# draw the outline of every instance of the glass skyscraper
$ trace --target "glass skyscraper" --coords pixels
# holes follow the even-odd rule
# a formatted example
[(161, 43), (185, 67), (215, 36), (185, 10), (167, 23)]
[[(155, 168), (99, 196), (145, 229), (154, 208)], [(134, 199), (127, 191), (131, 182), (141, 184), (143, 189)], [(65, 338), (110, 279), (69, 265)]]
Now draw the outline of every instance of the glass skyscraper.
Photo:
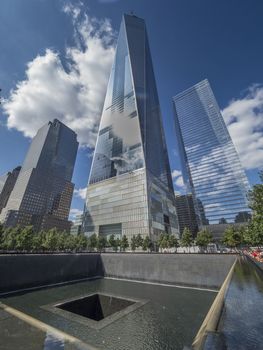
[(33, 225), (35, 230), (48, 229), (55, 227), (59, 230), (70, 230), (70, 224), (68, 218), (74, 186), (71, 182), (78, 146), (77, 138), (75, 133), (61, 122), (56, 119), (48, 123), (39, 129), (31, 144), (12, 192), (5, 207), (1, 212), (0, 219), (6, 227), (18, 225), (24, 226), (29, 225)]
[(191, 194), (187, 194), (185, 195), (176, 195), (175, 198), (176, 210), (177, 212), (179, 228), (180, 236), (182, 236), (184, 229), (187, 228), (189, 229), (193, 237), (195, 238), (198, 231), (198, 221), (196, 217), (196, 214), (192, 195)]
[(175, 121), (177, 137), (182, 165), (183, 178), (188, 192), (193, 193), (196, 211), (200, 220), (200, 225), (205, 225), (237, 223), (246, 221), (250, 215), (250, 209), (248, 208), (247, 193), (249, 186), (248, 181), (224, 121), (208, 80), (204, 80), (199, 83), (177, 95), (173, 98), (173, 102), (175, 114)]
[(8, 173), (1, 176), (0, 177), (0, 215), (2, 210), (6, 205), (7, 203), (11, 193), (14, 187), (18, 176), (21, 169), (21, 166), (17, 166), (12, 172), (8, 172)]
[(107, 236), (114, 234), (121, 236), (125, 234), (128, 238), (139, 233), (143, 236), (150, 235), (154, 241), (160, 233), (178, 233), (173, 188), (168, 157), (162, 123), (159, 103), (145, 24), (144, 20), (132, 15), (124, 15), (122, 21), (117, 44), (115, 59), (110, 76), (89, 178), (83, 228), (87, 236), (94, 233)]

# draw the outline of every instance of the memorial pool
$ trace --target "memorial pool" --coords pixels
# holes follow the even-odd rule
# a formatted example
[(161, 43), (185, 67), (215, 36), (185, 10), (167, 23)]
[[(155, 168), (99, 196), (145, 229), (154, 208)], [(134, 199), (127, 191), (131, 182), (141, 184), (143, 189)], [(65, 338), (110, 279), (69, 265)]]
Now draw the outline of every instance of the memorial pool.
[[(190, 348), (193, 340), (216, 295), (216, 291), (194, 288), (189, 288), (127, 281), (104, 278), (38, 290), (24, 292), (17, 295), (11, 295), (1, 299), (4, 304), (75, 338), (86, 344), (87, 348), (117, 350), (142, 349), (146, 350), (185, 349)], [(101, 321), (92, 321), (96, 323), (107, 322), (100, 327), (93, 327), (89, 322), (85, 322), (85, 317), (68, 313), (63, 314), (64, 310), (59, 310), (55, 305), (77, 298), (82, 298), (88, 295), (93, 295), (100, 294), (135, 301), (124, 305), (123, 310), (118, 310), (111, 316), (105, 318)], [(20, 325), (15, 326), (22, 331), (17, 332), (17, 336), (6, 338), (6, 349), (14, 349), (18, 350), (23, 342), (28, 342), (28, 337), (39, 346), (33, 349), (43, 349), (48, 350), (81, 348), (81, 345), (75, 345), (60, 337), (55, 337), (42, 329), (39, 333), (31, 327), (20, 321)], [(5, 327), (5, 323), (2, 319), (0, 334), (0, 340), (8, 331)], [(23, 337), (23, 327), (25, 333), (34, 332), (31, 336)], [(6, 319), (6, 328), (10, 324), (10, 320)], [(30, 349), (25, 343), (23, 348)]]

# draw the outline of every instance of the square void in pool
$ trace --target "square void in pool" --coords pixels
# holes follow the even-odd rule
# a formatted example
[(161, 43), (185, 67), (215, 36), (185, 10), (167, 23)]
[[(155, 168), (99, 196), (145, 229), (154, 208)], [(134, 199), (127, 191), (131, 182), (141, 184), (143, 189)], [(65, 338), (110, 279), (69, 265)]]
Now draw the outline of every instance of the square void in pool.
[(109, 316), (121, 311), (134, 304), (135, 304), (135, 301), (127, 300), (128, 299), (119, 298), (107, 295), (99, 294), (93, 294), (91, 295), (70, 301), (62, 304), (56, 305), (57, 308), (79, 315), (95, 321), (100, 321), (104, 319)]

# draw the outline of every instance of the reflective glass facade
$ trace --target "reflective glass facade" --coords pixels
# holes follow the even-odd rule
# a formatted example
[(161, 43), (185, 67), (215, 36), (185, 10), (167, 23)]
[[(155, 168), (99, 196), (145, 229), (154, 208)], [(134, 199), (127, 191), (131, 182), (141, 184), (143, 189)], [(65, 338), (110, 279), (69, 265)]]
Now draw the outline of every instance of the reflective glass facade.
[(68, 218), (74, 186), (71, 182), (78, 145), (76, 134), (70, 129), (56, 119), (39, 129), (37, 134), (33, 139), (14, 187), (7, 203), (0, 216), (0, 220), (7, 226), (14, 226), (18, 224), (23, 226), (28, 225), (33, 225), (36, 230), (45, 229), (56, 227), (61, 230), (70, 230), (70, 225)]
[(161, 118), (160, 109), (144, 20), (134, 16), (124, 15), (117, 44), (115, 59), (110, 76), (95, 149), (89, 180), (84, 221), (84, 230), (85, 234), (99, 233), (109, 236), (112, 232), (119, 235), (125, 234), (129, 237), (133, 234), (156, 235), (167, 230), (171, 232), (177, 232), (177, 224), (172, 183), (168, 158)]
[(21, 166), (16, 167), (18, 168), (13, 169), (13, 171), (1, 176), (0, 177), (0, 214), (2, 210), (6, 205), (7, 203), (11, 193), (14, 187), (18, 176), (21, 169)]
[(195, 201), (195, 206), (202, 225), (237, 223), (247, 221), (250, 215), (250, 209), (249, 209), (246, 195), (249, 188), (248, 180), (242, 167), (238, 156), (210, 86), (208, 80), (204, 80), (174, 97), (173, 101), (175, 113), (175, 122), (180, 155), (182, 162), (183, 178), (189, 192), (193, 193)]

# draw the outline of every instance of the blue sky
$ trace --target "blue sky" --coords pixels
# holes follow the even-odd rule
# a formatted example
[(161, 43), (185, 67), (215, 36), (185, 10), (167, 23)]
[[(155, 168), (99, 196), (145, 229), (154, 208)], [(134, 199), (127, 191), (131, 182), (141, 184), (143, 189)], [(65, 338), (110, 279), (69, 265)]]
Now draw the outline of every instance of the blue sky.
[(32, 137), (38, 128), (50, 119), (58, 118), (74, 129), (78, 134), (82, 145), (78, 152), (73, 181), (77, 185), (72, 204), (72, 213), (81, 210), (91, 162), (91, 150), (96, 138), (96, 126), (99, 120), (112, 61), (122, 14), (132, 12), (146, 20), (155, 73), (165, 128), (171, 166), (174, 177), (175, 189), (180, 190), (182, 183), (180, 172), (180, 162), (177, 156), (171, 101), (172, 96), (205, 78), (209, 79), (242, 162), (251, 184), (258, 182), (258, 169), (263, 167), (263, 47), (262, 43), (263, 29), (263, 0), (164, 0), (99, 0), (68, 1), (56, 0), (2, 0), (0, 15), (0, 85), (2, 92), (3, 102), (0, 117), (0, 175), (22, 163)]

